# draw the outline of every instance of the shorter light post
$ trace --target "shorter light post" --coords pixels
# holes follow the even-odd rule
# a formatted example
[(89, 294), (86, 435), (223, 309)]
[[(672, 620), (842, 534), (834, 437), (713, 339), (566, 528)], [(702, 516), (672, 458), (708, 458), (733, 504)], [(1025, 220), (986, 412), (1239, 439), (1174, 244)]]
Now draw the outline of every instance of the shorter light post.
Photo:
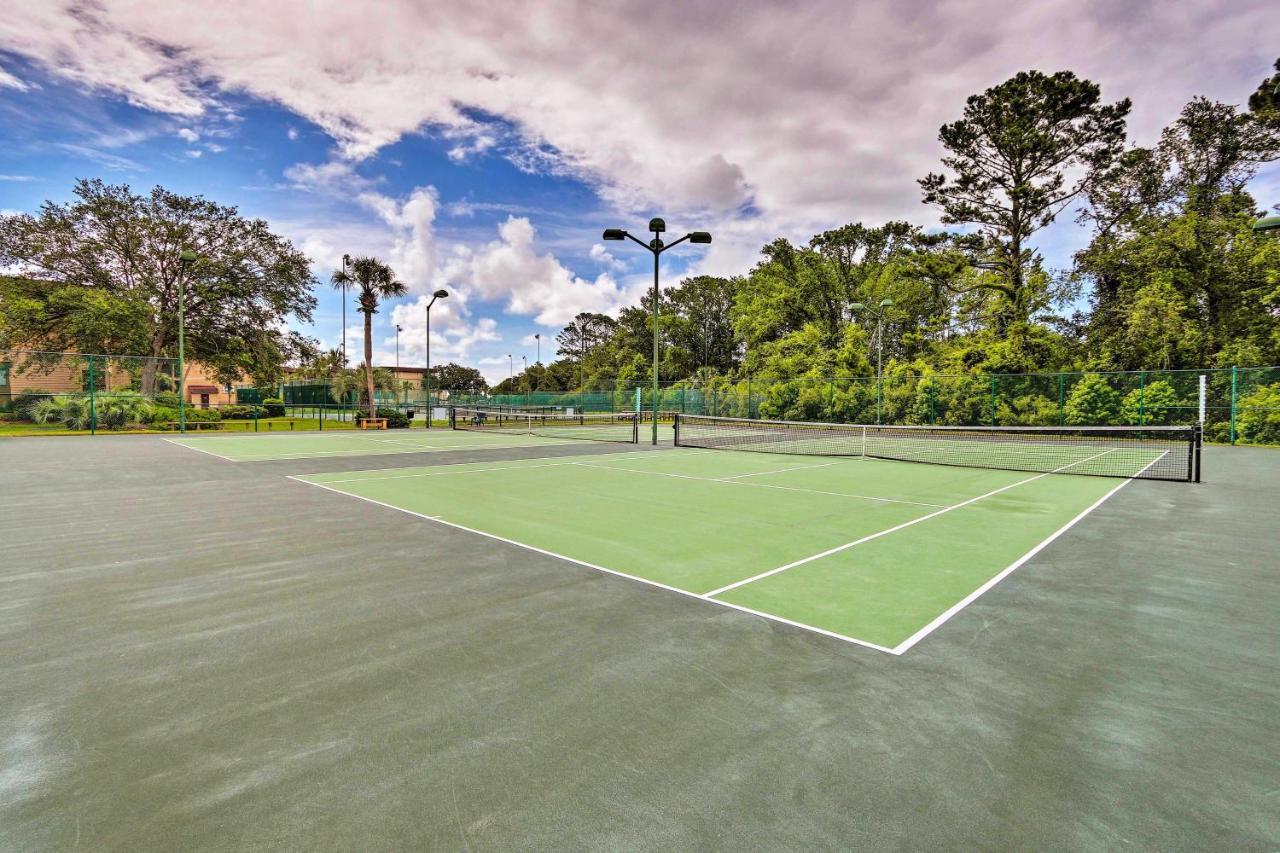
[(877, 366), (876, 370), (877, 386), (876, 421), (877, 425), (881, 422), (882, 388), (883, 323), (885, 319), (885, 310), (894, 304), (892, 299), (884, 298), (878, 304), (878, 310), (868, 308), (865, 304), (858, 302), (851, 303), (850, 307), (852, 311), (865, 311), (877, 319), (876, 333)]
[(436, 300), (448, 297), (448, 292), (443, 289), (438, 289), (433, 294), (426, 307), (426, 369), (424, 377), (424, 390), (426, 401), (426, 428), (430, 430), (434, 411), (431, 395), (430, 331), (430, 311)]
[(179, 370), (179, 425), (181, 433), (185, 433), (185, 411), (186, 403), (185, 380), (185, 287), (190, 268), (198, 259), (197, 253), (189, 249), (181, 251), (180, 258), (178, 305)]

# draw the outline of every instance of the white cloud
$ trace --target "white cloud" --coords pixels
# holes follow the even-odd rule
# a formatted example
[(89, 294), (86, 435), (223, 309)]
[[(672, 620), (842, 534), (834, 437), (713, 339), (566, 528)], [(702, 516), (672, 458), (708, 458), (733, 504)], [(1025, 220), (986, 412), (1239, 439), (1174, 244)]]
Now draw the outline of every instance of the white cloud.
[(189, 128), (183, 128), (177, 130), (177, 135), (188, 143), (193, 144), (199, 140), (199, 134), (195, 131)]
[(532, 316), (539, 324), (550, 327), (562, 325), (582, 311), (612, 313), (632, 301), (632, 296), (605, 272), (592, 281), (575, 275), (551, 254), (538, 254), (534, 246), (535, 230), (527, 218), (511, 216), (499, 226), (499, 239), (478, 248), (460, 247), (442, 264), (442, 278), (466, 288), (480, 298), (505, 300), (507, 312)]
[(0, 174), (0, 182), (29, 182), (36, 179), (32, 176), (22, 175)]
[(287, 138), (291, 141), (295, 141), (299, 138), (299, 134), (296, 129), (291, 127), (287, 131)]
[(616, 258), (600, 243), (593, 244), (589, 252), (589, 257), (594, 261), (605, 268), (620, 271), (626, 269), (626, 263)]
[(20, 91), (28, 91), (31, 87), (25, 82), (6, 71), (4, 68), (0, 68), (0, 88), (11, 88)]
[(198, 159), (202, 157), (204, 152), (202, 150), (194, 149), (190, 149), (185, 152), (186, 156), (192, 159)]
[[(215, 90), (243, 92), (284, 106), (330, 133), (348, 158), (364, 158), (402, 136), (425, 129), (460, 142), (451, 149), (454, 159), (498, 151), (523, 168), (581, 177), (621, 212), (657, 207), (719, 227), (742, 218), (744, 204), (776, 230), (900, 216), (925, 219), (914, 180), (938, 165), (937, 127), (959, 115), (965, 97), (1026, 68), (1071, 69), (1102, 84), (1106, 98), (1135, 97), (1134, 131), (1148, 141), (1193, 93), (1238, 102), (1268, 70), (1275, 51), (1274, 9), (1264, 0), (1227, 4), (1093, 4), (1048, 0), (1012, 9), (999, 0), (940, 5), (917, 0), (809, 0), (800, 4), (673, 5), (652, 15), (629, 16), (617, 4), (551, 4), (514, 13), (509, 3), (425, 4), (409, 0), (386, 0), (373, 18), (361, 4), (292, 0), (222, 7), (213, 26), (198, 6), (102, 0), (69, 13), (64, 3), (20, 3), (0, 20), (0, 46), (81, 85), (118, 92), (137, 105), (175, 115), (198, 115), (215, 107)], [(431, 50), (420, 49), (423, 32), (432, 33)]]

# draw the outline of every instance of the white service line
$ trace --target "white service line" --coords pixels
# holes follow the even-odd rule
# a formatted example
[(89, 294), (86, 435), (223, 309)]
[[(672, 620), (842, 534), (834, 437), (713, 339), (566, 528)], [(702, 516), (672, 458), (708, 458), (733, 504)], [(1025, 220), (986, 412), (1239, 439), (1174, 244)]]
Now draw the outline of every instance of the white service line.
[(710, 598), (765, 578), (832, 555), (920, 523), (1011, 489), (1056, 473), (1066, 468), (1089, 461), (1112, 451), (1108, 450), (1087, 459), (1077, 461), (1054, 470), (1027, 478), (953, 505), (944, 507), (936, 511), (821, 552), (758, 574), (703, 594), (703, 597)]
[(232, 458), (183, 443), (174, 439), (162, 437), (162, 440), (183, 448), (207, 454), (226, 461), (233, 462), (238, 461)]
[[(608, 465), (596, 465), (580, 462), (573, 463), (583, 467), (642, 474), (713, 483), (780, 490), (795, 492), (857, 499), (889, 503), (897, 503), (936, 508), (944, 507), (943, 505), (840, 492), (835, 492), (770, 484), (741, 482), (733, 479), (704, 477), (666, 472), (641, 470)], [(820, 466), (803, 466), (807, 467), (822, 467)]]
[(741, 612), (874, 650), (890, 654), (897, 654), (892, 649), (852, 637), (731, 603), (706, 598), (696, 593), (571, 557), (491, 533), (448, 521), (439, 516), (431, 516), (391, 504), (305, 480), (289, 475), (292, 480), (400, 512), (546, 556), (561, 560), (600, 572), (620, 577)]
[(842, 464), (846, 460), (838, 460), (821, 464), (798, 466), (787, 468), (756, 472), (745, 473), (726, 477), (714, 478), (722, 481), (728, 482), (743, 478), (811, 469), (812, 468), (821, 468), (830, 467), (834, 465)]
[[(1018, 559), (901, 643), (892, 650), (893, 654), (901, 655), (942, 625), (968, 605), (1024, 564), (1130, 483), (1133, 479), (1125, 479), (1108, 492)], [(1138, 477), (1166, 454), (1162, 454), (1142, 468), (1134, 477)]]

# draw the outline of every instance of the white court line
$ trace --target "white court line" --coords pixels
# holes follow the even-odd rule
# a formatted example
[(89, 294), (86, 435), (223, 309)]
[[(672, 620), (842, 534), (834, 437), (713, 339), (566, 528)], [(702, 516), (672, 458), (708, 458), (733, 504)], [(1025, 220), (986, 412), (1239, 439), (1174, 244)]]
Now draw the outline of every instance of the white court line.
[(787, 468), (741, 474), (718, 478), (714, 478), (726, 482), (743, 478), (803, 470), (828, 467), (835, 465), (841, 464), (846, 460), (838, 460), (821, 464), (798, 466)]
[(1085, 459), (1080, 460), (1054, 470), (1027, 478), (908, 521), (821, 552), (758, 574), (703, 594), (706, 597), (710, 598), (765, 578), (840, 552), (941, 515), (966, 506), (1016, 487), (1042, 478), (1106, 454), (1113, 451), (1108, 450)]
[[(829, 496), (850, 498), (889, 503), (898, 503), (919, 506), (939, 508), (944, 505), (848, 493), (826, 491), (796, 487), (792, 487), (770, 484), (742, 482), (727, 478), (712, 478), (666, 472), (631, 469), (608, 465), (596, 465), (576, 461), (577, 466), (583, 467), (626, 472), (729, 485), (763, 488)], [(802, 466), (806, 467), (824, 467), (822, 466)]]
[(162, 440), (183, 448), (200, 452), (216, 457), (225, 461), (235, 462), (238, 460), (229, 457), (183, 443), (177, 440), (170, 438), (162, 437)]
[(400, 512), (546, 556), (558, 559), (600, 572), (659, 588), (701, 601), (706, 602), (860, 646), (889, 654), (896, 654), (892, 649), (852, 637), (731, 603), (706, 598), (693, 592), (588, 562), (484, 531), (447, 521), (439, 516), (431, 516), (394, 505), (295, 477), (289, 476), (292, 480)]
[[(496, 445), (490, 444), (441, 446), (433, 448), (417, 448), (398, 450), (389, 450), (380, 448), (333, 451), (314, 451), (290, 454), (246, 455), (238, 458), (222, 457), (234, 462), (282, 461), (301, 459), (326, 458), (344, 455), (395, 455), (409, 453), (424, 453), (447, 452), (458, 450), (480, 450), (528, 447), (561, 446), (570, 442), (555, 440), (550, 441)], [(195, 450), (201, 449), (182, 444), (180, 445)]]
[[(1125, 479), (1108, 492), (1018, 559), (894, 648), (891, 653), (898, 655), (903, 654), (938, 628), (959, 612), (1032, 558), (1109, 499), (1133, 480)], [(1135, 474), (1134, 478), (1139, 476), (1169, 452), (1165, 451)]]

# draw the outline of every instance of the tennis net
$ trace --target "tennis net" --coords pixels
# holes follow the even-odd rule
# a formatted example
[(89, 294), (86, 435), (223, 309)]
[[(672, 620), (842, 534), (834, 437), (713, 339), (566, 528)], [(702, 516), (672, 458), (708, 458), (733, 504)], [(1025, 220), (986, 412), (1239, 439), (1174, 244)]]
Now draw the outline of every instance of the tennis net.
[(1197, 426), (1115, 427), (1105, 426), (1035, 427), (970, 427), (862, 425), (754, 420), (679, 414), (676, 419), (676, 446), (805, 455), (860, 457), (1006, 470), (1200, 482), (1200, 434)]
[(453, 429), (512, 434), (524, 434), (555, 438), (638, 443), (639, 414), (633, 413), (564, 413), (517, 411), (470, 407), (457, 407), (451, 410), (451, 424)]

